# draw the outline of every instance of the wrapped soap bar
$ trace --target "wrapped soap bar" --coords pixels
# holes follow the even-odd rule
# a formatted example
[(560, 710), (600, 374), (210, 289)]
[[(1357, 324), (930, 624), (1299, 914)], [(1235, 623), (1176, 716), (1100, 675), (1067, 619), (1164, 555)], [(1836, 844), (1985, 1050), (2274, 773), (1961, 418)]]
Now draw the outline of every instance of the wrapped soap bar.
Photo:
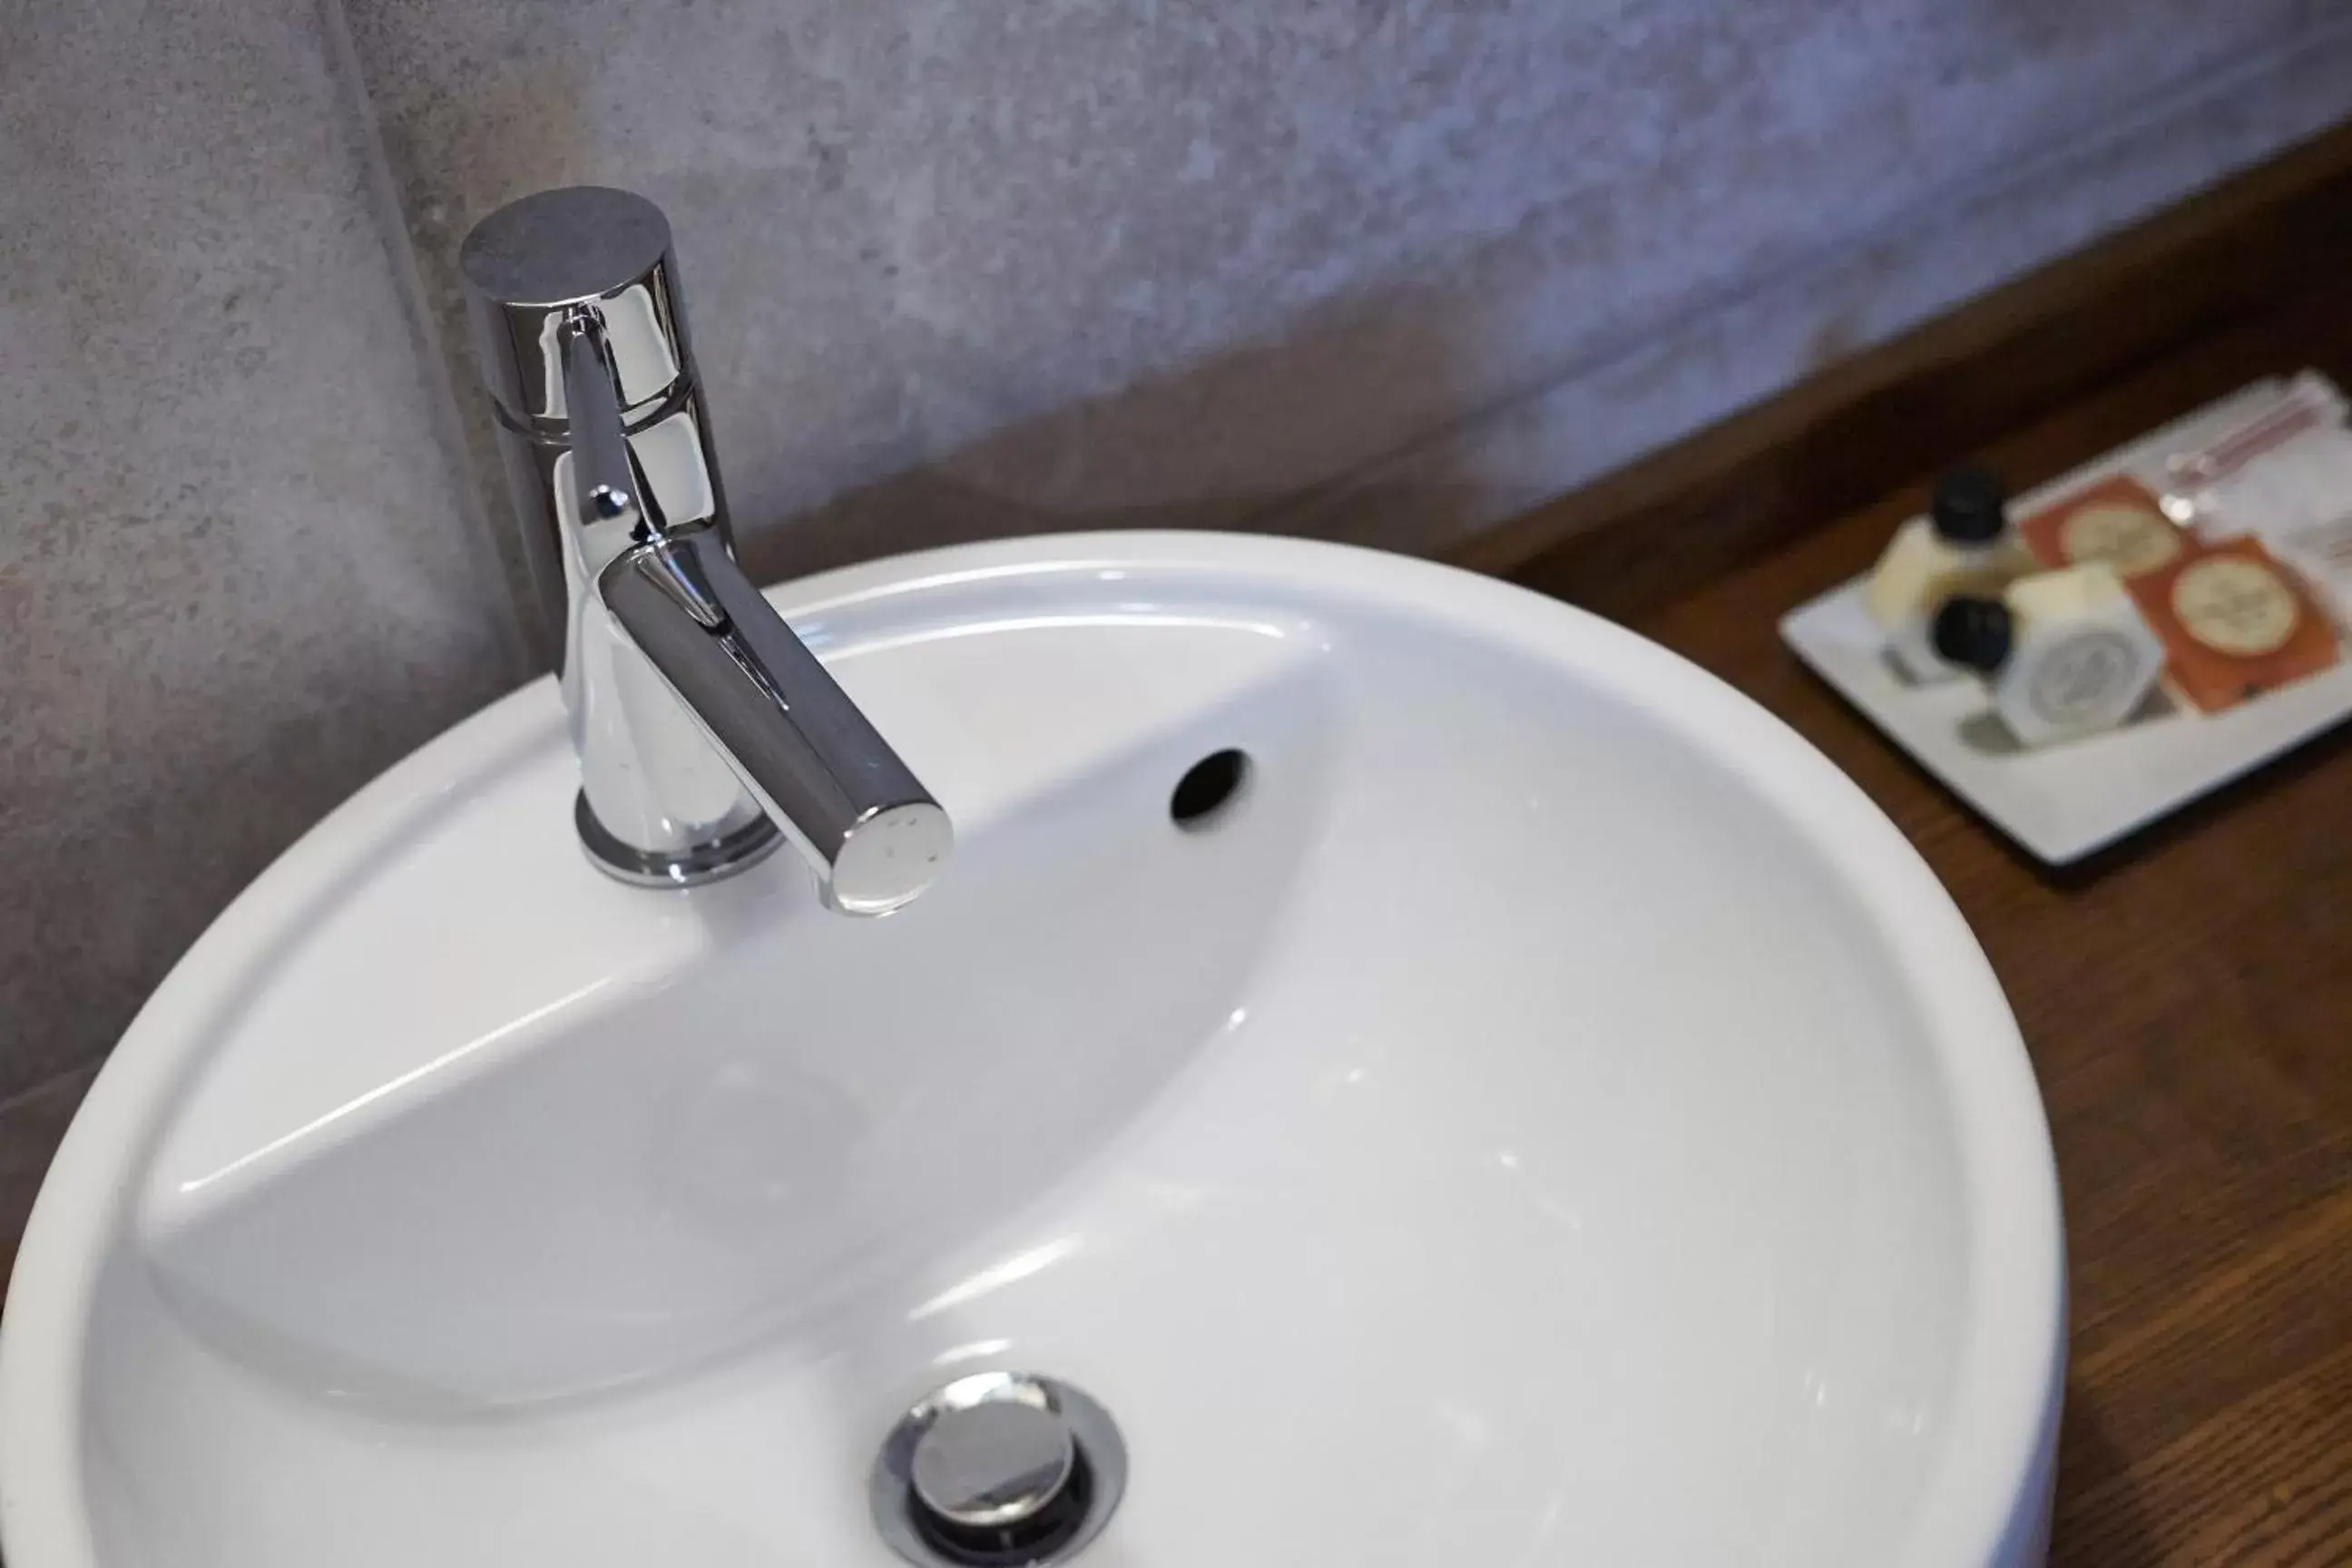
[(2347, 427), (2346, 399), (2326, 379), (2306, 370), (2271, 404), (2201, 447), (2168, 457), (2166, 510), (2210, 542), (2251, 536), (2297, 574), (2340, 626), (2352, 626), (2352, 427)]
[(2158, 493), (2133, 478), (2118, 475), (2077, 490), (2022, 521), (2018, 529), (2025, 546), (2041, 564), (2053, 570), (2100, 561), (2113, 565), (2120, 576), (2128, 578), (2162, 569), (2195, 542), (2168, 515)]
[(2188, 551), (2157, 572), (2126, 580), (2126, 588), (2168, 649), (2168, 682), (2200, 710), (2213, 713), (2338, 663), (2337, 635), (2290, 573), (2257, 539), (2242, 538)]
[(2339, 632), (2352, 632), (2352, 504), (2342, 513), (2305, 526), (2268, 530), (2263, 536), (2273, 552), (2297, 574), (2335, 620)]
[(2167, 663), (2164, 647), (2127, 593), (2112, 563), (2095, 562), (2026, 576), (2010, 584), (2000, 597), (1961, 596), (1946, 603), (1934, 625), (1937, 646), (1946, 659), (1980, 671), (1988, 679), (1995, 710), (2014, 737), (2027, 746), (2038, 746), (2110, 731), (2129, 720), (2154, 689)]

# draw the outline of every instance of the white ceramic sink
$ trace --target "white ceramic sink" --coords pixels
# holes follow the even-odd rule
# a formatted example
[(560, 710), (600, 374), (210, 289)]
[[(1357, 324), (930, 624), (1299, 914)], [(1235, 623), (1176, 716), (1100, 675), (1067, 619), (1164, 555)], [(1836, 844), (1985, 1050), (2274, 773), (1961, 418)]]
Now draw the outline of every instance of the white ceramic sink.
[[(2063, 1273), (2052, 1156), (2032, 1074), (1997, 984), (1953, 906), (1896, 831), (1824, 759), (1727, 687), (1622, 630), (1501, 584), (1396, 558), (1277, 540), (1112, 534), (952, 550), (787, 585), (774, 598), (956, 818), (958, 854), (931, 891), (886, 921), (825, 913), (793, 857), (690, 895), (627, 889), (590, 868), (572, 834), (574, 769), (549, 682), (504, 700), (371, 784), (257, 882), (170, 976), (107, 1064), (39, 1199), (0, 1331), (0, 1529), (15, 1568), (892, 1568), (867, 1513), (867, 1470), (892, 1421), (929, 1388), (978, 1369), (1033, 1369), (1090, 1391), (1123, 1431), (1132, 1466), (1124, 1504), (1078, 1561), (1102, 1568), (1571, 1568), (1628, 1564), (1897, 1568), (2040, 1562), (2061, 1371)], [(1171, 790), (1196, 760), (1231, 747), (1251, 759), (1240, 794), (1190, 831), (1171, 822)]]

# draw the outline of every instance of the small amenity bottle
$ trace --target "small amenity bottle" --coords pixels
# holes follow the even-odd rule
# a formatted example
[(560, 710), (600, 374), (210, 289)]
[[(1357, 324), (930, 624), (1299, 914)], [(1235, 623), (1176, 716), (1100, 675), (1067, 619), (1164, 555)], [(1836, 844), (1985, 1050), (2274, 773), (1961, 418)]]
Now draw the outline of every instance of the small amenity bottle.
[(2112, 564), (2102, 561), (2032, 575), (2010, 584), (2000, 596), (1961, 595), (1948, 600), (1934, 616), (1933, 635), (1938, 653), (1952, 664), (1979, 671), (1987, 677), (1996, 711), (2021, 744), (2038, 746), (2115, 729), (2133, 714), (2164, 674), (2164, 643), (2148, 625)]
[(1869, 613), (1886, 638), (1886, 651), (1905, 675), (1917, 683), (1942, 681), (1962, 673), (1935, 649), (1932, 625), (1939, 606), (1958, 595), (1992, 595), (2033, 564), (2008, 524), (2006, 487), (1998, 473), (1971, 464), (1948, 470), (1935, 481), (1928, 514), (1906, 521), (1890, 542), (1871, 575), (1864, 598)]

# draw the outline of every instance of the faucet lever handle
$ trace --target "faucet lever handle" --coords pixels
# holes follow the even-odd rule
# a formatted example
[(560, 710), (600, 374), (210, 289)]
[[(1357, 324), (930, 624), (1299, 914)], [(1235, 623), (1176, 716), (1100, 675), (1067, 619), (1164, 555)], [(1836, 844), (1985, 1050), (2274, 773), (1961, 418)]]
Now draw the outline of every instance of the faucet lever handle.
[(562, 349), (562, 375), (579, 517), (583, 526), (611, 522), (634, 534), (645, 511), (620, 405), (615, 368), (601, 316), (593, 305), (572, 306), (558, 330)]

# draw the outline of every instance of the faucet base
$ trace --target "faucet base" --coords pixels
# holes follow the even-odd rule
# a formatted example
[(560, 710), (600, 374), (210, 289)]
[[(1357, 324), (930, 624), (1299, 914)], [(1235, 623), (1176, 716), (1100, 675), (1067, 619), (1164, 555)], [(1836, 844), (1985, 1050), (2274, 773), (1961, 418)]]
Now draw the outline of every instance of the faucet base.
[(574, 820), (578, 835), (592, 864), (611, 877), (635, 887), (687, 889), (719, 880), (757, 865), (783, 842), (782, 834), (766, 816), (760, 816), (723, 837), (673, 852), (645, 851), (621, 841), (597, 819), (583, 791), (575, 797)]

